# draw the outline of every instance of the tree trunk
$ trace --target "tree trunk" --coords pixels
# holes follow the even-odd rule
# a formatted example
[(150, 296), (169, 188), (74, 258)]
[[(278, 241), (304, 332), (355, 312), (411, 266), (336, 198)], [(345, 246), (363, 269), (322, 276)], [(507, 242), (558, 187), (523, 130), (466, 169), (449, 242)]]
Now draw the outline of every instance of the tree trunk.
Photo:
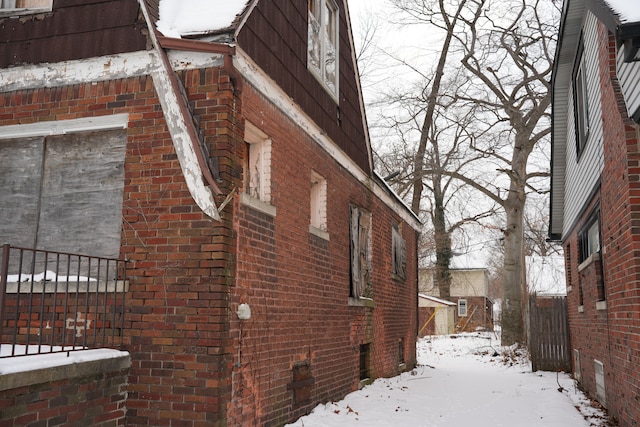
[(530, 152), (528, 141), (529, 133), (524, 132), (516, 134), (512, 164), (511, 178), (509, 194), (503, 205), (506, 213), (506, 226), (504, 230), (504, 273), (501, 328), (501, 337), (502, 345), (508, 346), (516, 343), (525, 344), (525, 334), (523, 308), (526, 284), (524, 279), (525, 275), (524, 254), (524, 235), (523, 230), (526, 195), (525, 187), (526, 179), (526, 166)]
[(441, 175), (437, 175), (433, 177), (434, 186), (433, 190), (434, 204), (434, 211), (432, 215), (432, 220), (434, 228), (434, 232), (436, 251), (435, 282), (439, 289), (439, 297), (445, 299), (449, 299), (451, 295), (450, 291), (451, 277), (449, 268), (452, 255), (450, 234), (447, 230), (446, 219), (446, 214), (444, 204), (444, 196), (441, 187)]

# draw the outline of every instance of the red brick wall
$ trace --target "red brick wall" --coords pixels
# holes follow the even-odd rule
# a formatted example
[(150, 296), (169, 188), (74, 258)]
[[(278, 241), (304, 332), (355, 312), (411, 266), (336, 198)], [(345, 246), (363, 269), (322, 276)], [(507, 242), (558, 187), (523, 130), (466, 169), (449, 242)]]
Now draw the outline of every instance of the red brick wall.
[[(21, 124), (49, 120), (59, 120), (124, 113), (129, 113), (128, 139), (126, 156), (121, 255), (130, 260), (128, 275), (130, 287), (127, 297), (127, 309), (124, 341), (132, 356), (127, 418), (128, 425), (169, 425), (178, 421), (185, 426), (210, 425), (224, 418), (224, 401), (229, 399), (230, 381), (227, 331), (230, 270), (234, 260), (231, 229), (228, 223), (233, 211), (229, 205), (223, 214), (226, 222), (220, 224), (205, 216), (194, 203), (186, 186), (151, 78), (144, 77), (7, 93), (0, 97), (0, 125)], [(188, 86), (198, 85), (199, 90), (192, 90), (191, 98), (195, 108), (205, 121), (205, 139), (221, 151), (221, 172), (223, 179), (238, 174), (229, 161), (228, 142), (236, 130), (234, 117), (235, 101), (230, 94), (230, 80), (216, 69), (205, 72), (187, 72)]]
[[(615, 40), (603, 26), (599, 27), (599, 52), (604, 141), (604, 168), (599, 191), (570, 236), (564, 243), (567, 254), (569, 315), (572, 347), (581, 351), (582, 387), (595, 398), (594, 358), (604, 363), (607, 406), (611, 414), (624, 426), (636, 425), (640, 420), (640, 315), (640, 249), (637, 222), (640, 209), (640, 158), (638, 150), (638, 126), (628, 118), (615, 71)], [(598, 261), (585, 265), (578, 271), (579, 249), (577, 234), (598, 202), (600, 207), (602, 250), (602, 272)], [(605, 285), (606, 309), (596, 310), (596, 301), (602, 300), (597, 288), (603, 274)], [(583, 312), (578, 311), (581, 291), (583, 296)]]
[[(217, 204), (234, 188), (241, 190), (244, 149), (242, 114), (272, 138), (272, 204), (278, 209), (275, 219), (240, 204), (238, 195), (222, 212), (222, 224), (207, 218), (193, 202), (186, 186), (150, 76), (80, 85), (8, 93), (0, 96), (0, 125), (129, 113), (128, 139), (126, 157), (121, 254), (129, 260), (125, 347), (132, 355), (127, 404), (127, 425), (135, 426), (278, 425), (309, 412), (317, 403), (338, 399), (359, 387), (359, 345), (371, 341), (373, 376), (390, 376), (399, 373), (398, 343), (403, 342), (406, 369), (414, 367), (417, 321), (416, 234), (408, 224), (402, 224), (402, 234), (407, 243), (407, 277), (403, 282), (391, 278), (391, 228), (402, 220), (276, 109), (245, 83), (242, 99), (233, 95), (229, 78), (217, 69), (181, 72), (191, 104), (213, 152), (219, 159), (223, 193)], [(375, 308), (349, 305), (349, 207), (350, 202), (373, 213), (373, 275)], [(327, 179), (329, 241), (309, 233), (309, 196), (311, 168)], [(294, 402), (293, 368), (307, 362), (312, 381), (306, 402)], [(252, 319), (240, 322), (234, 312), (242, 301), (251, 305)]]
[[(404, 340), (406, 365), (412, 367), (415, 363), (415, 350), (417, 291), (415, 256), (415, 232), (405, 223), (401, 229), (407, 244), (407, 280), (402, 282), (391, 279), (391, 231), (394, 221), (402, 222), (366, 188), (327, 155), (323, 149), (247, 83), (243, 90), (243, 115), (271, 139), (272, 154), (271, 171), (272, 182), (271, 203), (277, 209), (275, 217), (236, 202), (238, 215), (234, 225), (238, 236), (237, 280), (232, 302), (233, 312), (240, 302), (249, 304), (252, 312), (251, 320), (239, 321), (233, 317), (231, 335), (240, 339), (234, 360), (233, 393), (228, 412), (230, 425), (280, 425), (307, 413), (318, 403), (338, 399), (357, 388), (359, 383), (359, 345), (372, 341), (372, 363), (375, 376), (390, 376), (398, 373), (398, 348), (400, 338)], [(373, 213), (373, 275), (375, 308), (349, 306), (349, 206), (350, 202)], [(327, 215), (328, 241), (310, 233), (310, 179), (312, 169), (327, 180)], [(308, 402), (294, 402), (292, 369), (302, 363), (308, 363), (313, 381)]]
[(62, 425), (107, 427), (108, 426), (125, 426), (125, 416), (127, 377), (127, 370), (111, 372), (104, 372), (91, 375), (8, 389), (0, 391), (0, 427)]

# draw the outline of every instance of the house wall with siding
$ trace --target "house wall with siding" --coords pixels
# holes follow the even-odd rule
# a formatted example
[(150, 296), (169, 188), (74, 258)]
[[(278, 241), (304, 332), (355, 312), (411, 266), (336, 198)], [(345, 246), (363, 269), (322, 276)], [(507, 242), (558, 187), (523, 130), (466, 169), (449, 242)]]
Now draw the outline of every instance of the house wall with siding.
[[(584, 54), (586, 67), (589, 120), (589, 131), (588, 138), (579, 159), (577, 153), (574, 114), (573, 95), (569, 96), (568, 115), (568, 124), (566, 146), (566, 180), (564, 192), (564, 213), (563, 236), (567, 235), (571, 230), (592, 194), (592, 190), (599, 180), (603, 165), (602, 132), (602, 110), (600, 102), (600, 88), (598, 84), (598, 63), (597, 50), (593, 48), (597, 43), (597, 20), (592, 13), (588, 13), (583, 26)], [(572, 94), (573, 88), (569, 88)]]
[(353, 61), (350, 28), (348, 24), (345, 1), (335, 1), (339, 9), (339, 61), (338, 65), (339, 77), (339, 91), (337, 101), (333, 98), (307, 67), (308, 11), (308, 2), (301, 1), (259, 2), (248, 18), (238, 35), (238, 43), (251, 57), (313, 121), (317, 123), (336, 144), (366, 173), (372, 172), (366, 139), (367, 135), (363, 125), (364, 112), (360, 100), (356, 69)]
[(617, 74), (622, 90), (627, 107), (628, 114), (631, 118), (636, 114), (640, 114), (640, 62), (624, 62), (625, 50), (624, 44), (622, 44), (618, 50), (617, 48)]
[[(601, 90), (604, 166), (601, 176), (601, 186), (589, 204), (583, 209), (576, 227), (564, 242), (567, 268), (567, 293), (572, 347), (580, 352), (581, 386), (595, 399), (597, 391), (594, 364), (597, 359), (604, 365), (607, 410), (619, 421), (621, 426), (632, 426), (640, 422), (640, 361), (640, 276), (637, 269), (640, 262), (637, 220), (640, 210), (637, 197), (640, 190), (640, 160), (638, 128), (628, 117), (620, 83), (616, 74), (616, 41), (601, 23), (597, 25), (597, 43), (592, 50), (598, 54), (598, 82)], [(579, 255), (578, 233), (596, 206), (600, 206), (601, 236), (602, 248), (599, 256), (593, 257), (578, 265)], [(605, 289), (604, 298), (597, 288), (603, 281)]]

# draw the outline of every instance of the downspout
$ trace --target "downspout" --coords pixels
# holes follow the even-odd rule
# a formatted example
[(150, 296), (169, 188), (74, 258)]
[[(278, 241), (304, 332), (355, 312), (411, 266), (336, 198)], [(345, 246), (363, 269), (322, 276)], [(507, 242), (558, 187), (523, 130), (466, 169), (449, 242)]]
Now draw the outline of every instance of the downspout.
[(224, 55), (224, 63), (223, 67), (230, 77), (235, 90), (239, 94), (242, 90), (242, 80), (239, 73), (233, 65), (233, 57), (236, 52), (235, 46), (212, 42), (196, 40), (173, 38), (166, 37), (161, 35), (157, 35), (157, 39), (160, 45), (163, 49), (167, 49), (207, 53), (220, 54)]
[(222, 221), (212, 193), (218, 195), (223, 194), (211, 173), (210, 169), (202, 151), (197, 133), (185, 101), (180, 91), (179, 83), (171, 65), (166, 52), (158, 41), (159, 34), (151, 21), (145, 0), (139, 0), (140, 7), (147, 25), (151, 41), (160, 61), (160, 67), (152, 73), (153, 82), (157, 92), (182, 171), (190, 193), (196, 203), (206, 215), (217, 221)]

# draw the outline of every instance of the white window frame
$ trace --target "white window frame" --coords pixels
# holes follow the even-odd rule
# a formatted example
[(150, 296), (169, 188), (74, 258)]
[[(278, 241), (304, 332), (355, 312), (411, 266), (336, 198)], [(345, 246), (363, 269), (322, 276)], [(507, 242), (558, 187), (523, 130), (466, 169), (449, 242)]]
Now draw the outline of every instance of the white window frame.
[(310, 194), (310, 226), (318, 230), (326, 232), (327, 230), (327, 181), (323, 176), (313, 171), (311, 172), (310, 187), (311, 185)]
[(468, 303), (467, 299), (462, 298), (458, 300), (458, 317), (467, 317), (468, 313)]
[(308, 0), (308, 56), (307, 64), (309, 69), (336, 101), (338, 100), (339, 80), (339, 8), (334, 0)]
[(24, 6), (20, 5), (21, 0), (0, 0), (0, 16), (6, 16), (30, 14), (48, 12), (52, 10), (52, 6), (53, 0), (24, 0), (28, 4)]
[(271, 141), (265, 133), (249, 122), (245, 122), (245, 141), (247, 145), (247, 156), (245, 164), (244, 179), (244, 191), (247, 195), (264, 203), (271, 204)]

